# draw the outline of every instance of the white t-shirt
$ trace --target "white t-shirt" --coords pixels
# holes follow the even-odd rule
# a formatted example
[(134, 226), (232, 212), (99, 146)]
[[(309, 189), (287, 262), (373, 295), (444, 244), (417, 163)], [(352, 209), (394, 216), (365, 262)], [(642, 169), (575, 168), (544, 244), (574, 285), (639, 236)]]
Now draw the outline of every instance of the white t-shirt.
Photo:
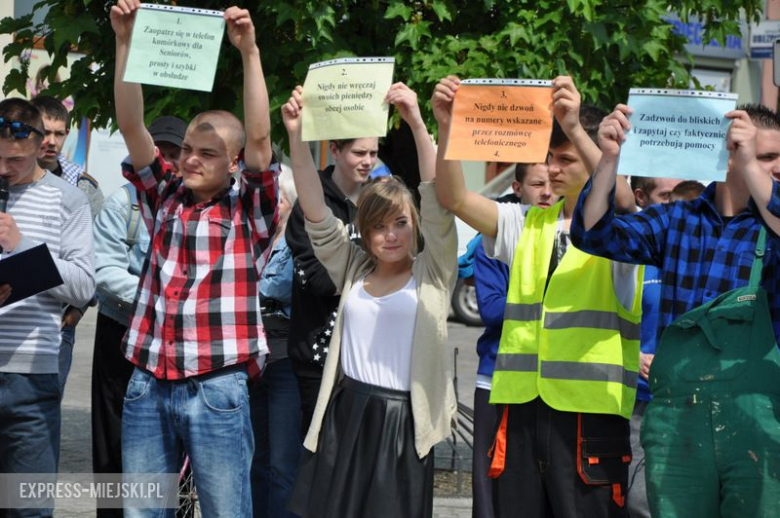
[[(494, 258), (506, 264), (511, 268), (515, 252), (524, 226), (525, 216), (531, 205), (500, 203), (496, 203), (498, 214), (497, 237), (493, 238), (483, 235), (483, 246), (488, 257)], [(634, 265), (612, 261), (612, 271), (613, 283), (617, 298), (626, 309), (630, 310), (634, 299), (637, 282), (638, 266)], [(572, 246), (569, 234), (563, 231), (563, 210), (559, 216), (559, 224), (556, 240), (564, 240), (567, 246)]]
[(411, 359), (418, 301), (416, 282), (413, 275), (405, 286), (396, 292), (380, 297), (374, 297), (367, 293), (364, 287), (363, 279), (358, 280), (351, 289), (344, 307), (341, 361), (342, 370), (346, 376), (362, 382), (396, 390), (407, 391), (411, 390)]

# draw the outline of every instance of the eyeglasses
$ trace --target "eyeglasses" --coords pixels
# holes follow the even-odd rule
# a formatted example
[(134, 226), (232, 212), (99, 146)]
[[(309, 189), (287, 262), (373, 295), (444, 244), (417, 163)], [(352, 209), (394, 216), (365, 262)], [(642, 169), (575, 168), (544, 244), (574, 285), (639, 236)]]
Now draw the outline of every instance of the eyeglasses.
[(44, 138), (44, 133), (32, 126), (22, 122), (14, 120), (8, 120), (3, 117), (0, 117), (0, 134), (6, 138), (9, 134), (17, 139), (27, 139), (32, 131)]

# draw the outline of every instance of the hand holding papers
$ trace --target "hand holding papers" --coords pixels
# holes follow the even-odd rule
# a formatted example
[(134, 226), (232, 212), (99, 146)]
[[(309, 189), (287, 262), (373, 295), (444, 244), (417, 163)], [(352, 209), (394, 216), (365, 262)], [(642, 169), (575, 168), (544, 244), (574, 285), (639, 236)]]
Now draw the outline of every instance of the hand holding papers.
[(473, 79), (462, 81), (456, 94), (452, 111), (452, 121), (449, 138), (449, 143), (445, 156), (446, 160), (479, 160), (509, 162), (536, 163), (545, 162), (552, 128), (552, 82), (543, 80), (497, 79)]
[(136, 15), (127, 65), (123, 77), (123, 81), (204, 91), (212, 90), (225, 23), (222, 12), (210, 10), (162, 5), (142, 4)]
[(385, 136), (387, 131), (387, 120), (389, 108), (384, 99), (392, 83), (394, 59), (385, 57), (374, 57), (370, 58), (346, 58), (311, 64), (303, 88), (303, 101), (305, 108), (302, 117), (302, 141), (327, 140)]
[(628, 104), (633, 111), (630, 117), (631, 128), (622, 147), (618, 174), (652, 177), (666, 177), (704, 181), (721, 181), (725, 180), (728, 158), (726, 142), (729, 121), (724, 115), (734, 109), (737, 101), (737, 94), (680, 90), (630, 89)]

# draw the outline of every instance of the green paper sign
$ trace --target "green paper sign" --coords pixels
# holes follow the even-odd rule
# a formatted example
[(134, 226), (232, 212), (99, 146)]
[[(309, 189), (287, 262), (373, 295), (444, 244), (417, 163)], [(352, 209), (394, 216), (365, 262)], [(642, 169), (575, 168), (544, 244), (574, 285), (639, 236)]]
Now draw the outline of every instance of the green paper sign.
[(136, 15), (128, 58), (123, 80), (127, 82), (203, 91), (212, 91), (225, 24), (222, 12), (195, 8), (142, 4)]
[(386, 136), (389, 106), (384, 99), (392, 84), (394, 65), (394, 57), (368, 57), (364, 58), (341, 58), (310, 65), (304, 84), (304, 109), (302, 117), (302, 141), (310, 141), (372, 137), (381, 137)]

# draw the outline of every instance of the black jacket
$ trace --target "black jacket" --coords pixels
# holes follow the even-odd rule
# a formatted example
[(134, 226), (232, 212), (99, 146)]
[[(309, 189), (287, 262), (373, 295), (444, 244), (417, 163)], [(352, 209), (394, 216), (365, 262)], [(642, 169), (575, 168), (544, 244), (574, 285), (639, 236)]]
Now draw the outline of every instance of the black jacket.
[[(285, 237), (287, 244), (292, 251), (294, 267), (292, 301), (292, 310), (288, 343), (288, 355), (293, 362), (297, 375), (321, 376), (324, 360), (323, 347), (319, 344), (317, 350), (313, 348), (317, 336), (322, 334), (334, 319), (340, 297), (325, 268), (316, 258), (304, 226), (304, 214), (297, 201), (288, 220)], [(359, 236), (355, 227), (351, 225), (357, 213), (357, 208), (341, 191), (332, 179), (333, 165), (319, 172), (324, 192), (326, 205), (331, 209), (336, 217), (348, 225), (354, 241), (359, 241)]]

